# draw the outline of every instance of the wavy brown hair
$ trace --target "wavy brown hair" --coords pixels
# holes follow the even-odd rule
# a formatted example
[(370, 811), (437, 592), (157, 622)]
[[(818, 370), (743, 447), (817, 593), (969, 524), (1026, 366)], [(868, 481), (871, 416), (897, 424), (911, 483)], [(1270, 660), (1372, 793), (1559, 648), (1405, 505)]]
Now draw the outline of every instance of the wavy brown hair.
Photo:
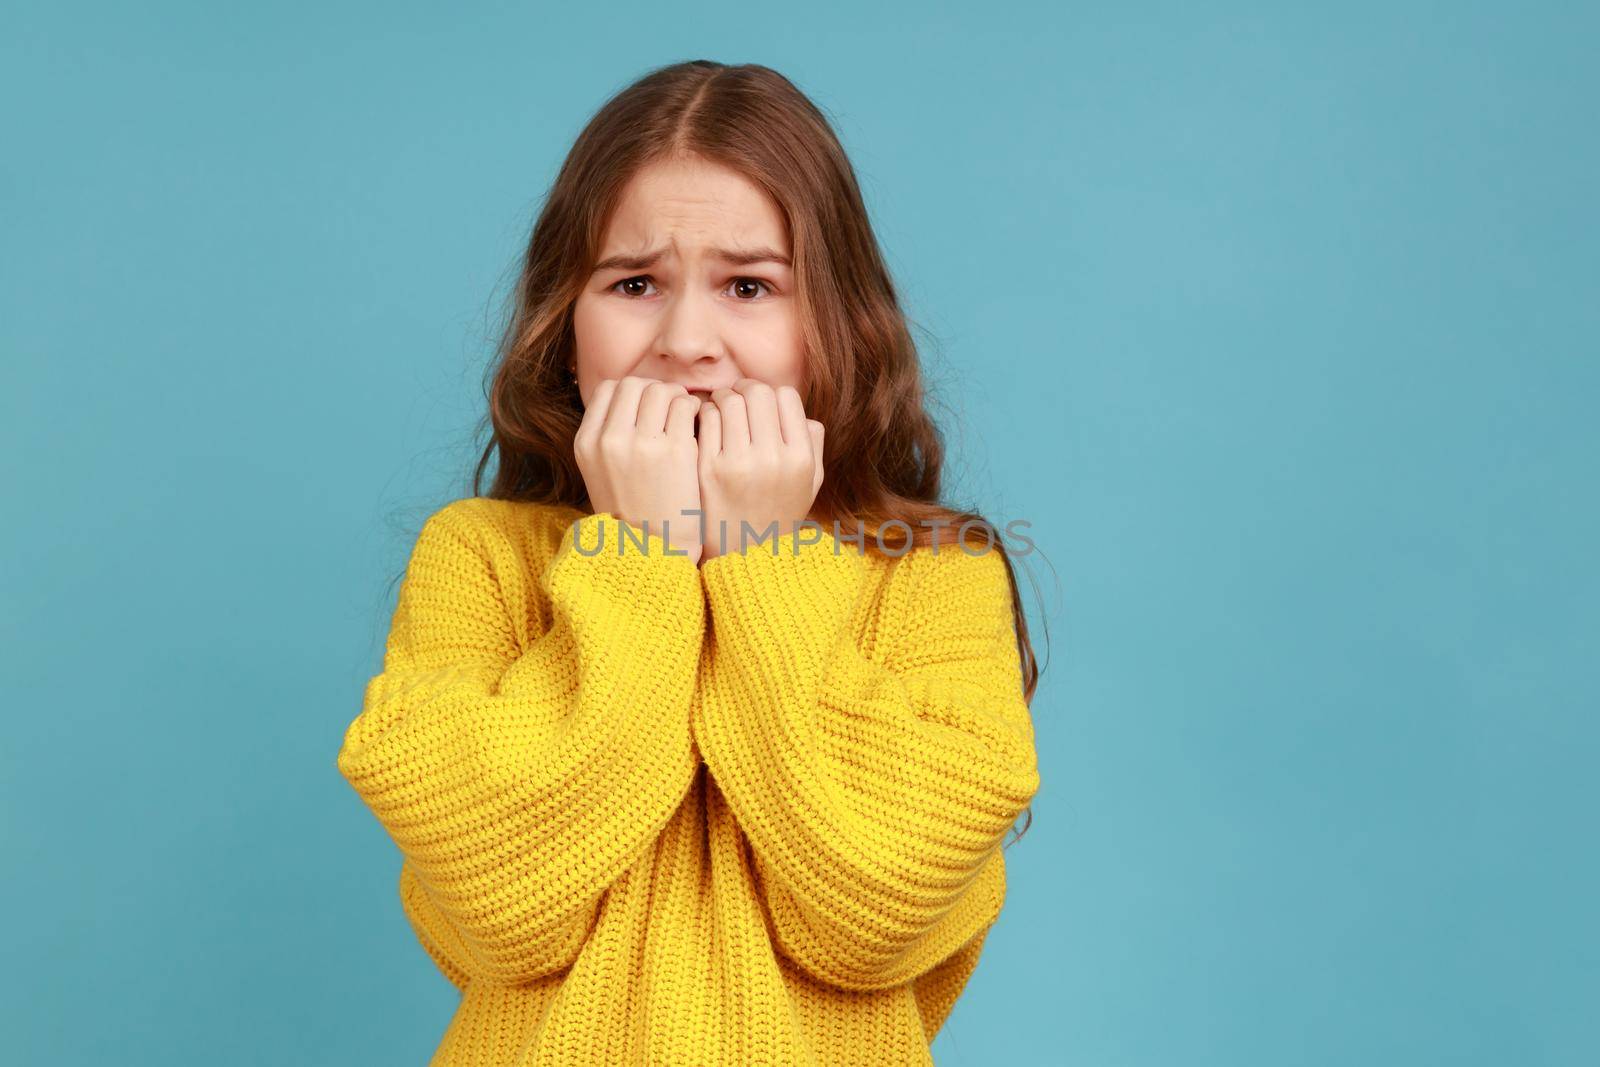
[[(864, 550), (898, 555), (934, 541), (936, 522), (983, 538), (984, 546), (1002, 552), (1010, 586), (1025, 700), (1031, 705), (1039, 675), (1012, 561), (998, 530), (977, 512), (947, 506), (939, 500), (945, 446), (927, 411), (918, 354), (865, 209), (852, 166), (825, 115), (787, 78), (766, 66), (695, 60), (658, 67), (608, 99), (578, 135), (534, 224), (498, 352), (484, 380), (488, 409), (476, 432), (491, 431), (470, 483), (474, 495), (588, 508), (587, 492), (573, 450), (584, 406), (567, 368), (574, 354), (573, 306), (599, 257), (607, 223), (628, 181), (643, 168), (660, 160), (699, 159), (732, 168), (772, 195), (787, 219), (803, 327), (805, 411), (825, 425), (824, 478), (814, 511), (866, 532)], [(491, 459), (498, 460), (487, 492), (483, 482)]]

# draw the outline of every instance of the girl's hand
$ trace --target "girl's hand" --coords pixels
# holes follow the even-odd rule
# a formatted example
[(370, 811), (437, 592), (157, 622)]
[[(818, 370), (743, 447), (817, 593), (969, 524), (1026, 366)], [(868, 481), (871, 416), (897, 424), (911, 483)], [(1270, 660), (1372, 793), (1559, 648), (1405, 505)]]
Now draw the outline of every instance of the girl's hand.
[(620, 379), (604, 379), (596, 387), (574, 438), (575, 457), (595, 513), (608, 512), (649, 533), (664, 534), (673, 553), (682, 552), (695, 562), (700, 561), (702, 528), (698, 516), (682, 512), (700, 508), (693, 421), (701, 402), (680, 385), (627, 375)]
[[(787, 385), (774, 388), (756, 379), (742, 377), (730, 388), (716, 389), (701, 406), (698, 436), (698, 472), (701, 504), (705, 512), (703, 560), (720, 555), (724, 539), (729, 552), (753, 547), (756, 538), (775, 520), (780, 536), (808, 517), (823, 480), (823, 424), (807, 418), (797, 389)], [(745, 544), (742, 523), (748, 521), (754, 532)]]

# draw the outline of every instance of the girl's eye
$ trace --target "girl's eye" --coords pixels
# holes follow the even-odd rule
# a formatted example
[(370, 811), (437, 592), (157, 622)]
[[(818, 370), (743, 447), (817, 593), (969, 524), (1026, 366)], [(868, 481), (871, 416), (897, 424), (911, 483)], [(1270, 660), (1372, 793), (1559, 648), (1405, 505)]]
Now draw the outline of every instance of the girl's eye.
[(747, 286), (759, 286), (765, 288), (769, 294), (772, 288), (764, 280), (753, 278), (739, 278), (734, 280), (733, 285), (736, 288), (742, 285)]
[[(642, 297), (648, 294), (634, 288), (634, 286), (653, 284), (650, 275), (641, 275), (620, 280), (611, 287), (613, 291), (621, 291), (623, 296)], [(736, 278), (730, 285), (742, 292), (749, 292), (749, 287), (754, 286), (761, 287), (769, 296), (772, 292), (772, 287), (762, 279), (752, 278)], [(740, 302), (753, 302), (757, 297), (753, 295), (749, 297), (739, 296)]]
[[(613, 285), (611, 289), (615, 290), (622, 286), (630, 286), (636, 283), (645, 283), (649, 281), (649, 276), (637, 276), (623, 279)], [(634, 296), (641, 296), (645, 294), (641, 293), (635, 292), (630, 289), (623, 295)]]

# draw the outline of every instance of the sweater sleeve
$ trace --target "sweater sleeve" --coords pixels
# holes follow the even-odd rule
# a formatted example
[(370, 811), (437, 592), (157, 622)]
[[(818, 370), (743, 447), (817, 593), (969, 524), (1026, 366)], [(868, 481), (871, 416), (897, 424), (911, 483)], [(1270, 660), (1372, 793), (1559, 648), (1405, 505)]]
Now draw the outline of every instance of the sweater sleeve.
[(403, 859), (398, 878), (398, 889), (402, 910), (419, 942), (443, 976), (464, 994), (471, 978), (470, 972), (473, 966), (471, 951), (463, 941), (459, 930), (428, 896), (416, 878), (409, 859)]
[(524, 603), (502, 588), (491, 565), (492, 553), (470, 512), (451, 504), (428, 519), (413, 549), (391, 626), (382, 673), (367, 682), (362, 711), (347, 729), (336, 764), (403, 853), (400, 896), (424, 946), (452, 982), (524, 983), (571, 965), (587, 937), (604, 893), (658, 835), (689, 788), (698, 765), (687, 720), (705, 625), (703, 592), (690, 559), (666, 553), (661, 535), (619, 539), (622, 520), (603, 512), (572, 523), (537, 581), (550, 606), (548, 628), (528, 642), (518, 638), (507, 603)]
[(858, 550), (827, 536), (809, 545), (792, 531), (777, 538), (777, 554), (762, 545), (712, 558), (700, 568), (710, 610), (711, 655), (691, 724), (698, 747), (748, 839), (777, 949), (819, 981), (852, 991), (893, 987), (923, 976), (985, 932), (998, 915), (1006, 891), (1001, 840), (1039, 787), (1032, 726), (1023, 691), (1007, 575), (998, 550), (978, 554), (953, 544), (915, 550), (894, 563), (884, 596), (883, 624), (868, 656), (858, 649), (851, 621), (868, 565)]

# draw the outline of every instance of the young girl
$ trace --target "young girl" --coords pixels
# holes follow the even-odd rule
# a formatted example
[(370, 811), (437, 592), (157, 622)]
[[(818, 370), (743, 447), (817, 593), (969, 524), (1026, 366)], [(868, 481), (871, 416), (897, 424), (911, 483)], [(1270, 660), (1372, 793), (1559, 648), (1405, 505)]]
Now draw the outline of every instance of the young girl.
[(823, 115), (784, 77), (762, 66), (693, 61), (657, 69), (610, 100), (578, 137), (534, 229), (489, 402), (494, 437), (476, 469), (475, 494), (492, 452), (498, 467), (490, 492), (446, 504), (425, 522), (407, 567), (383, 661), (338, 754), (338, 767), (401, 849), (400, 900), (421, 944), (463, 998), (432, 1060), (434, 1064), (930, 1065), (929, 1045), (974, 969), (1006, 893), (1002, 839), (1039, 788), (1029, 704), (1038, 676), (1010, 562), (990, 523), (938, 503), (942, 447), (923, 405), (916, 353), (845, 155)]

